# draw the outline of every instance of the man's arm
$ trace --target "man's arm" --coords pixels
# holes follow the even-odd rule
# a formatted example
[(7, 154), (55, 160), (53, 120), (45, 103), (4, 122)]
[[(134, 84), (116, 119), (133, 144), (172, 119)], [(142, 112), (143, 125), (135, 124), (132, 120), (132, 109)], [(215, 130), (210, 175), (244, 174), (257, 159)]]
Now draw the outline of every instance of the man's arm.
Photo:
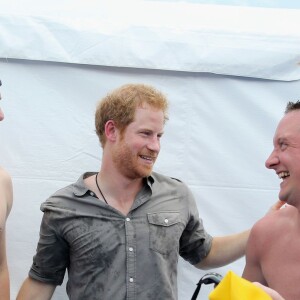
[(0, 299), (7, 300), (11, 299), (10, 298), (10, 292), (9, 273), (7, 263), (6, 252), (5, 235), (5, 231), (1, 231), (3, 232), (0, 232)]
[[(244, 231), (237, 234), (219, 237), (214, 237), (212, 243), (211, 249), (209, 253), (201, 262), (196, 265), (197, 268), (204, 269), (208, 269), (220, 267), (228, 264), (236, 260), (245, 255), (248, 239), (249, 239), (250, 229), (245, 231)], [(286, 203), (279, 200), (270, 207), (267, 214), (271, 214), (279, 210)], [(250, 249), (247, 251), (253, 253), (253, 250)], [(262, 283), (265, 281), (261, 281)]]
[(196, 265), (197, 268), (204, 269), (208, 269), (220, 267), (228, 264), (232, 262), (245, 255), (245, 251), (247, 242), (249, 235), (250, 230), (247, 230), (237, 234), (220, 237), (214, 237), (212, 241), (212, 245), (211, 249), (209, 253), (201, 262)]
[(5, 229), (6, 221), (11, 209), (13, 200), (12, 185), (11, 179), (9, 175), (0, 167), (0, 299), (6, 300), (10, 300), (10, 292), (9, 273), (7, 264), (6, 249), (6, 244)]
[(46, 300), (51, 299), (57, 285), (60, 285), (63, 281), (67, 265), (69, 261), (69, 251), (68, 244), (63, 239), (58, 236), (55, 225), (57, 219), (55, 218), (54, 213), (45, 210), (40, 227), (40, 236), (36, 252), (33, 259), (33, 263), (29, 272), (29, 275), (22, 285), (17, 297), (17, 300)]
[(50, 300), (55, 290), (56, 286), (38, 281), (28, 277), (24, 282), (22, 285), (17, 297), (17, 300)]
[(2, 227), (4, 223), (1, 222), (6, 220), (11, 210), (13, 201), (13, 191), (11, 178), (7, 172), (3, 169), (0, 166), (0, 208), (1, 206), (0, 215), (0, 226)]
[(259, 247), (261, 243), (259, 238), (259, 234), (260, 230), (257, 225), (260, 223), (256, 223), (251, 230), (249, 238), (246, 249), (246, 264), (243, 272), (242, 277), (248, 280), (253, 282), (254, 281), (259, 282), (266, 285), (267, 283), (264, 277), (261, 269), (260, 260), (260, 254)]

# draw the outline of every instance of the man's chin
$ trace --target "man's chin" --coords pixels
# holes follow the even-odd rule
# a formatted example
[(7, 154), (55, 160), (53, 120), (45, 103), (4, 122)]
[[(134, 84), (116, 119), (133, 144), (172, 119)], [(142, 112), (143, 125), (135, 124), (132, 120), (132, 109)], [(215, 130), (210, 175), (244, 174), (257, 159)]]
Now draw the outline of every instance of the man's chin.
[(152, 167), (151, 169), (145, 168), (147, 169), (143, 168), (139, 168), (139, 169), (132, 170), (132, 172), (127, 172), (127, 174), (126, 174), (129, 178), (134, 179), (138, 179), (145, 178), (151, 175), (152, 171)]
[(287, 195), (281, 194), (279, 192), (279, 197), (278, 197), (280, 201), (287, 203), (288, 201), (288, 199)]
[(141, 178), (142, 177), (144, 178), (150, 176), (152, 172), (152, 167), (150, 168), (142, 168), (144, 169), (140, 171)]

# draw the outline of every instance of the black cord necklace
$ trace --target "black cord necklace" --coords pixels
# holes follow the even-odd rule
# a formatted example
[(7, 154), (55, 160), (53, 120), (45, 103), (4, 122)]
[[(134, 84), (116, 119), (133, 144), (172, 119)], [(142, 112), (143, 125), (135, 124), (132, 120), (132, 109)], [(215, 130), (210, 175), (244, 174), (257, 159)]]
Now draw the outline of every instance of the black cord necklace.
[(108, 203), (101, 190), (98, 184), (97, 177), (99, 173), (97, 173), (95, 179), (97, 187), (100, 193), (103, 198), (103, 200), (104, 200), (107, 205)]

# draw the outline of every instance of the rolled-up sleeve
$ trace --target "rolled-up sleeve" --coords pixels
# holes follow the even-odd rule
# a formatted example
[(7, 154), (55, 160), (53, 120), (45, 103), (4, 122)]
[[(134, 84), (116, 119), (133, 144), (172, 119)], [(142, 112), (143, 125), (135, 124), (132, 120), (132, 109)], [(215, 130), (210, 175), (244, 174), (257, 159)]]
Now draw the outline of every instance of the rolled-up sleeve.
[(182, 257), (193, 265), (198, 263), (207, 256), (211, 248), (212, 244), (212, 236), (207, 233), (203, 225), (203, 221), (199, 216), (198, 209), (191, 191), (188, 188), (186, 197), (189, 203), (189, 220), (180, 240), (180, 252), (179, 252)]
[(41, 224), (40, 231), (40, 235), (38, 244), (36, 254), (33, 258), (33, 263), (29, 272), (30, 277), (39, 281), (55, 285), (61, 285), (63, 281), (66, 269), (69, 263), (69, 248), (67, 242), (57, 235), (56, 228), (55, 223), (56, 223), (55, 219), (56, 212), (45, 211), (43, 217)]

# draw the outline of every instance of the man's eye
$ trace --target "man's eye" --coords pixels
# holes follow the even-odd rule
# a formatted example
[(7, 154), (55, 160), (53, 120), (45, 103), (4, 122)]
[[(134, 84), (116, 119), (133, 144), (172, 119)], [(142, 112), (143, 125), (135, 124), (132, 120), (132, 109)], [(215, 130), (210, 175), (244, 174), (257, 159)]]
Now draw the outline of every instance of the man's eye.
[(148, 136), (152, 133), (149, 132), (142, 132), (143, 135)]
[(280, 149), (283, 150), (287, 148), (287, 144), (282, 142), (283, 143), (279, 143)]

